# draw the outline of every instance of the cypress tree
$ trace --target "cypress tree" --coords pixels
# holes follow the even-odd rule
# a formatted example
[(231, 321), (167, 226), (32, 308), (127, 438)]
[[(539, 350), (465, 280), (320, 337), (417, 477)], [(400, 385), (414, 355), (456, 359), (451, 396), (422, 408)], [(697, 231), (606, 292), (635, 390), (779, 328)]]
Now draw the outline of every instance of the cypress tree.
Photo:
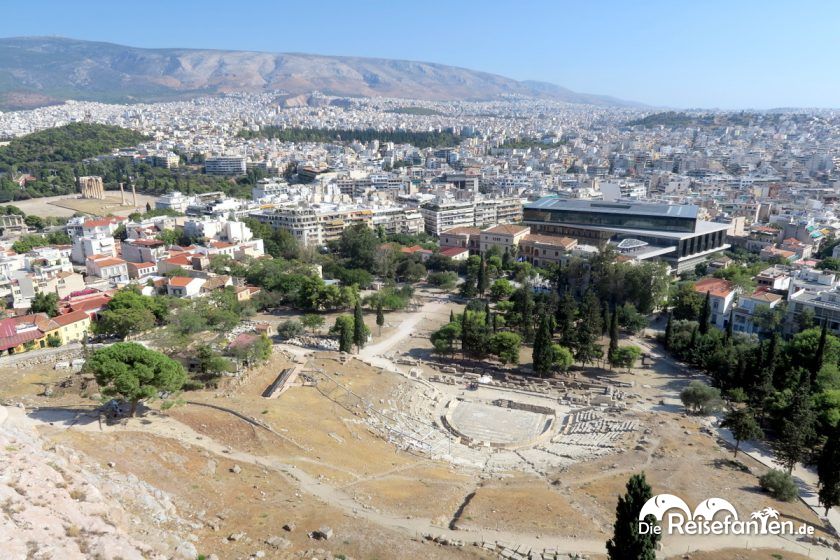
[(502, 265), (503, 269), (507, 270), (511, 267), (512, 261), (512, 256), (508, 246), (506, 246), (502, 257)]
[[(381, 302), (378, 302), (376, 310), (376, 323), (379, 328), (379, 333), (381, 337), (381, 329), (385, 322), (385, 320), (383, 312), (383, 308)], [(450, 321), (451, 323), (451, 316)]]
[(819, 482), (818, 498), (820, 503), (825, 509), (825, 515), (827, 516), (831, 507), (840, 505), (840, 426), (832, 430), (819, 456), (817, 467)]
[(549, 322), (547, 315), (543, 314), (540, 318), (539, 325), (535, 338), (533, 346), (533, 368), (536, 374), (542, 377), (546, 376), (551, 370), (553, 361), (552, 340)]
[(696, 365), (698, 361), (698, 355), (699, 338), (698, 327), (694, 326), (691, 332), (691, 335), (689, 343), (689, 350), (690, 362), (692, 365)]
[(461, 340), (462, 354), (465, 359), (467, 354), (471, 350), (469, 346), (469, 337), (470, 321), (468, 320), (468, 316), (469, 312), (465, 309), (462, 315), (461, 320)]
[(353, 340), (353, 330), (349, 323), (350, 316), (341, 316), (336, 321), (336, 326), (338, 327), (339, 343), (339, 350), (342, 352), (348, 353), (352, 352)]
[(730, 311), (729, 317), (726, 325), (724, 341), (726, 345), (731, 344), (733, 334), (734, 312), (734, 306)]
[(576, 310), (576, 304), (569, 292), (566, 292), (559, 302), (556, 317), (556, 322), (562, 345), (570, 349), (575, 348), (575, 338), (574, 325)]
[(763, 376), (771, 381), (772, 386), (782, 386), (781, 380), (776, 378), (776, 372), (780, 349), (780, 338), (778, 333), (774, 333), (767, 344), (767, 350), (764, 354), (763, 358), (757, 366), (759, 368), (764, 370)]
[(619, 333), (617, 317), (617, 312), (612, 315), (609, 331), (610, 338), (607, 357), (610, 363), (614, 358), (615, 354), (619, 347)]
[(607, 334), (608, 329), (612, 323), (610, 311), (608, 302), (604, 302), (603, 307), (603, 318), (602, 335)]
[(811, 403), (809, 378), (806, 371), (803, 371), (802, 381), (793, 396), (791, 404), (785, 416), (782, 420), (777, 439), (770, 442), (770, 447), (774, 452), (776, 461), (785, 467), (790, 475), (795, 464), (806, 458), (811, 448), (812, 442), (815, 435), (814, 428), (816, 417)]
[(353, 341), (359, 351), (363, 348), (366, 342), (366, 332), (360, 300), (357, 298), (354, 310)]
[(711, 313), (710, 298), (710, 293), (711, 292), (707, 291), (703, 306), (701, 309), (698, 319), (698, 323), (700, 334), (704, 335), (708, 332), (709, 326), (709, 322)]
[(480, 259), (480, 264), (478, 272), (477, 288), (479, 295), (483, 296), (488, 288), (488, 281), (486, 263), (485, 258), (482, 252)]
[(449, 322), (451, 323), (455, 322), (454, 310), (450, 310), (450, 315)]
[(668, 314), (666, 326), (665, 331), (665, 348), (670, 350), (672, 343), (673, 339), (673, 335), (672, 314), (670, 311)]
[[(647, 534), (639, 534), (639, 515), (644, 504), (653, 497), (652, 488), (647, 484), (644, 472), (630, 478), (626, 486), (626, 492), (624, 496), (619, 498), (616, 513), (613, 538), (607, 542), (608, 559), (613, 560), (655, 560), (657, 544), (662, 536), (651, 532)], [(646, 517), (646, 521), (652, 524), (656, 523), (655, 518), (651, 515)]]
[(810, 381), (812, 385), (816, 385), (816, 377), (823, 364), (826, 345), (827, 333), (827, 321), (823, 319), (822, 324), (821, 333), (817, 349), (815, 353), (811, 369), (811, 376)]
[(485, 326), (486, 326), (488, 330), (492, 329), (492, 320), (490, 307), (489, 302), (485, 302), (485, 306), (484, 310), (485, 316)]
[(584, 297), (580, 309), (580, 323), (577, 328), (577, 337), (576, 359), (584, 365), (594, 360), (600, 349), (597, 343), (602, 331), (602, 326), (601, 307), (597, 297), (593, 290), (589, 290)]

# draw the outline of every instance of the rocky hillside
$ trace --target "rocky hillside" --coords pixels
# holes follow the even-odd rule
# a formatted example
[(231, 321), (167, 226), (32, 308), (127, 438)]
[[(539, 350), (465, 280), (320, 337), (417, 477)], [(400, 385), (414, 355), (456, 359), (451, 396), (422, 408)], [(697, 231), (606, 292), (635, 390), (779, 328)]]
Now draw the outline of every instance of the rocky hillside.
[(186, 49), (143, 49), (113, 44), (51, 37), (0, 38), (0, 108), (10, 109), (38, 106), (70, 99), (122, 102), (172, 99), (201, 94), (240, 91), (284, 90), (293, 94), (317, 90), (333, 95), (378, 96), (441, 100), (493, 99), (506, 94), (518, 94), (584, 104), (627, 106), (637, 104), (604, 96), (577, 93), (553, 84), (518, 81), (498, 75), (439, 64), (400, 60), (312, 55), (308, 54)]
[[(46, 445), (19, 408), (0, 406), (0, 443), (4, 454), (0, 466), (0, 539), (3, 543), (2, 558), (57, 558), (74, 559), (91, 558), (135, 560), (172, 558), (190, 560), (197, 557), (195, 546), (175, 529), (163, 529), (165, 525), (183, 526), (174, 505), (166, 494), (130, 475), (124, 475), (106, 465), (86, 464), (78, 453), (64, 446)], [(180, 531), (188, 535), (188, 528)]]

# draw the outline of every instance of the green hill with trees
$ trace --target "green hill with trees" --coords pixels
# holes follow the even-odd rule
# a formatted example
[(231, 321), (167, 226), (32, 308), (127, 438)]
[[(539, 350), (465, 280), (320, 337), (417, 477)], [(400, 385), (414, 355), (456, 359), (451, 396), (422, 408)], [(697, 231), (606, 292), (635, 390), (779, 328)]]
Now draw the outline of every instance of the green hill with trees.
[(0, 165), (12, 166), (24, 163), (39, 162), (45, 163), (54, 162), (80, 162), (85, 159), (110, 153), (116, 149), (133, 146), (149, 138), (135, 131), (116, 126), (88, 123), (72, 123), (61, 127), (42, 130), (13, 140), (6, 146), (0, 149)]
[(369, 142), (375, 140), (382, 142), (393, 142), (399, 144), (410, 144), (419, 148), (455, 146), (461, 142), (462, 137), (450, 130), (440, 131), (419, 132), (402, 130), (348, 129), (306, 128), (287, 128), (275, 126), (265, 126), (258, 131), (242, 130), (238, 135), (243, 138), (273, 138), (286, 142), (341, 142), (352, 141)]
[[(102, 175), (106, 190), (117, 190), (119, 182), (133, 182), (139, 191), (149, 194), (161, 194), (173, 190), (189, 193), (220, 191), (236, 196), (248, 196), (251, 186), (262, 176), (255, 173), (239, 178), (211, 176), (202, 173), (200, 156), (182, 155), (182, 164), (195, 163), (192, 167), (185, 165), (176, 169), (154, 167), (142, 161), (129, 161), (125, 158), (96, 157), (110, 154), (117, 149), (135, 146), (148, 138), (137, 132), (115, 126), (90, 123), (73, 123), (65, 126), (44, 130), (15, 139), (0, 149), (0, 203), (33, 198), (71, 194), (76, 192), (76, 176)], [(24, 174), (31, 175), (22, 187), (15, 179)]]

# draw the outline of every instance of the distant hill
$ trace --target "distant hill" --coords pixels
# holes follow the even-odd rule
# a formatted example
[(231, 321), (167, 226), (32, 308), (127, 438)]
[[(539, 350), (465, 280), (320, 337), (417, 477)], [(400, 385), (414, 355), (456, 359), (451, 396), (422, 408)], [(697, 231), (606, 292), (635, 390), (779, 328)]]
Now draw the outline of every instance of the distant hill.
[(493, 74), (433, 63), (399, 60), (302, 54), (190, 49), (143, 49), (114, 44), (53, 37), (0, 38), (0, 108), (7, 110), (41, 106), (70, 99), (112, 102), (158, 101), (225, 92), (285, 90), (291, 94), (306, 93), (317, 90), (331, 95), (410, 98), (433, 100), (484, 100), (512, 94), (559, 100), (564, 102), (605, 106), (642, 106), (636, 103), (605, 96), (577, 93), (553, 84), (516, 80)]
[(744, 111), (723, 113), (690, 113), (670, 111), (666, 112), (656, 113), (624, 123), (628, 126), (641, 126), (647, 128), (663, 127), (670, 129), (693, 127), (700, 128), (736, 126), (757, 126), (773, 124), (778, 124), (783, 117), (798, 120), (808, 117), (798, 113), (772, 113), (768, 112), (758, 113)]

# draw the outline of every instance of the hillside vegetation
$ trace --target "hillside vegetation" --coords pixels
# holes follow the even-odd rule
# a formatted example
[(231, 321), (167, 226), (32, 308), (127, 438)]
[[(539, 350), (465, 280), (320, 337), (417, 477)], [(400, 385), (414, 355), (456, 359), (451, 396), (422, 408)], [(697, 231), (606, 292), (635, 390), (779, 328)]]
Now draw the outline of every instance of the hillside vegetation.
[(61, 127), (43, 130), (13, 140), (6, 146), (0, 149), (0, 164), (5, 166), (35, 162), (80, 162), (87, 158), (111, 153), (115, 149), (133, 146), (147, 139), (144, 135), (134, 131), (115, 126), (87, 123), (72, 123)]
[(462, 137), (450, 131), (417, 132), (400, 130), (388, 131), (383, 131), (371, 129), (336, 129), (314, 128), (287, 128), (272, 126), (266, 126), (257, 131), (242, 130), (238, 136), (245, 138), (253, 138), (257, 137), (272, 138), (287, 142), (338, 142), (357, 140), (361, 142), (369, 142), (375, 140), (382, 142), (393, 142), (399, 144), (410, 144), (419, 148), (455, 146), (461, 142)]
[[(245, 196), (250, 192), (250, 185), (259, 178), (252, 174), (237, 181), (226, 177), (210, 176), (202, 174), (199, 159), (195, 167), (171, 169), (153, 167), (146, 163), (128, 161), (124, 158), (110, 158), (92, 159), (98, 156), (111, 154), (116, 149), (130, 147), (144, 141), (146, 137), (134, 131), (114, 126), (89, 123), (75, 123), (41, 131), (14, 140), (0, 150), (0, 203), (33, 198), (71, 194), (77, 191), (76, 177), (88, 175), (102, 175), (106, 189), (117, 189), (119, 182), (134, 182), (140, 192), (160, 194), (173, 190), (189, 193), (221, 191), (234, 195)], [(23, 174), (30, 175), (22, 187), (15, 180)]]

